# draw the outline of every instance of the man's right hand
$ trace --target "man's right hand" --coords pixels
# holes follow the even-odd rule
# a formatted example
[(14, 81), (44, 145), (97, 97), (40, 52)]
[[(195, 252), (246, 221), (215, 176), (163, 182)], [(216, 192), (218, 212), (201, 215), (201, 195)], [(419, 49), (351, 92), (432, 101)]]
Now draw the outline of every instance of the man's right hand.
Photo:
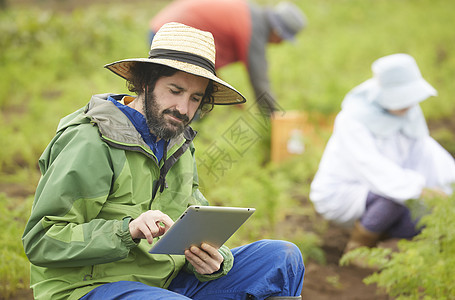
[(153, 243), (153, 238), (163, 235), (175, 222), (167, 215), (158, 210), (150, 210), (143, 213), (137, 218), (133, 220), (129, 223), (129, 228), (132, 239), (147, 239), (148, 243), (151, 244)]

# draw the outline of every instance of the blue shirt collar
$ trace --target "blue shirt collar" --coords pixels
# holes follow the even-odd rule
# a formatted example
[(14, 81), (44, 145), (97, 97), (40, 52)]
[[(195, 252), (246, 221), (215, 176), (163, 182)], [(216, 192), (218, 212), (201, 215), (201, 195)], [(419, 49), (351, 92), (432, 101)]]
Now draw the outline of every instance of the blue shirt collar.
[(160, 162), (164, 154), (164, 147), (167, 147), (167, 142), (161, 138), (157, 143), (156, 141), (156, 136), (151, 133), (149, 129), (147, 124), (146, 119), (140, 112), (119, 102), (126, 96), (129, 96), (125, 94), (120, 94), (116, 95), (108, 96), (108, 100), (115, 104), (128, 118), (132, 123), (140, 134), (144, 141), (150, 148)]

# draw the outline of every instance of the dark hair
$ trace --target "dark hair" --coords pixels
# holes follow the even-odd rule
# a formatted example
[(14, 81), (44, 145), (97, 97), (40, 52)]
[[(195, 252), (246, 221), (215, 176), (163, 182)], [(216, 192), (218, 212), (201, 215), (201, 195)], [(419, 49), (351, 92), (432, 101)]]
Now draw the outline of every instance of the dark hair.
[[(131, 65), (130, 70), (132, 76), (127, 82), (127, 87), (130, 92), (134, 92), (135, 94), (140, 95), (144, 93), (144, 87), (148, 86), (149, 90), (153, 91), (156, 83), (159, 78), (164, 77), (168, 77), (173, 75), (179, 70), (165, 65), (157, 64), (136, 62)], [(209, 112), (213, 109), (214, 101), (213, 93), (217, 92), (216, 91), (216, 87), (211, 79), (205, 91), (205, 93), (200, 106), (201, 113), (204, 114)]]
[(213, 94), (217, 91), (217, 86), (214, 85), (212, 80), (209, 80), (205, 93), (200, 106), (201, 114), (200, 116), (201, 118), (212, 110), (214, 106), (214, 98)]

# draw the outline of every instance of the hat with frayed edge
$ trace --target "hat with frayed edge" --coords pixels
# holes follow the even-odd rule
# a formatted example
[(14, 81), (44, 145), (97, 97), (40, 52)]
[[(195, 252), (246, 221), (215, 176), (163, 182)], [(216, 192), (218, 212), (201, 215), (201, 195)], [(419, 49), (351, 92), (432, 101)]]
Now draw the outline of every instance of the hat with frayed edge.
[(281, 38), (285, 40), (293, 41), (297, 33), (304, 29), (307, 25), (307, 21), (306, 17), (299, 7), (294, 4), (290, 2), (279, 2), (276, 6), (272, 8), (267, 10), (267, 16), (270, 23), (272, 27)]
[(377, 103), (383, 108), (391, 110), (397, 110), (410, 107), (432, 96), (436, 96), (437, 92), (422, 76), (415, 60), (412, 56), (403, 53), (399, 53), (382, 57), (373, 62), (372, 66), (373, 78), (369, 79), (371, 86), (371, 91), (374, 96), (372, 100)]
[(151, 45), (151, 49), (148, 58), (136, 58), (117, 61), (103, 66), (117, 75), (129, 81), (131, 77), (130, 67), (135, 63), (146, 63), (166, 65), (175, 69), (212, 80), (216, 90), (213, 94), (215, 104), (225, 105), (242, 103), (246, 102), (245, 97), (233, 87), (216, 76), (215, 69), (215, 46), (213, 37), (210, 32), (202, 31), (186, 25), (174, 22), (163, 24), (156, 34)]

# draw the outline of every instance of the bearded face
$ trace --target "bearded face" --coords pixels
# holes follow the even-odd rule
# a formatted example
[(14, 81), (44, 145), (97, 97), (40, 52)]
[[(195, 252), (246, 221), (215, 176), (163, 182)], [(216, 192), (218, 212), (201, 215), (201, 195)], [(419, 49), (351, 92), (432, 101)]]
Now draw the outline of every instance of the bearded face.
[(181, 114), (177, 109), (173, 109), (169, 108), (162, 110), (158, 104), (156, 100), (156, 96), (154, 92), (152, 92), (148, 99), (144, 102), (144, 107), (145, 117), (149, 128), (152, 133), (160, 139), (168, 140), (177, 136), (181, 134), (185, 128), (191, 121), (187, 114)]
[(159, 138), (168, 140), (181, 134), (195, 116), (197, 110), (201, 104), (205, 94), (209, 81), (208, 79), (184, 72), (179, 71), (174, 74), (175, 75), (160, 77), (156, 82), (153, 92), (149, 93), (145, 97), (143, 104), (143, 112), (146, 118), (147, 124), (151, 132)]

